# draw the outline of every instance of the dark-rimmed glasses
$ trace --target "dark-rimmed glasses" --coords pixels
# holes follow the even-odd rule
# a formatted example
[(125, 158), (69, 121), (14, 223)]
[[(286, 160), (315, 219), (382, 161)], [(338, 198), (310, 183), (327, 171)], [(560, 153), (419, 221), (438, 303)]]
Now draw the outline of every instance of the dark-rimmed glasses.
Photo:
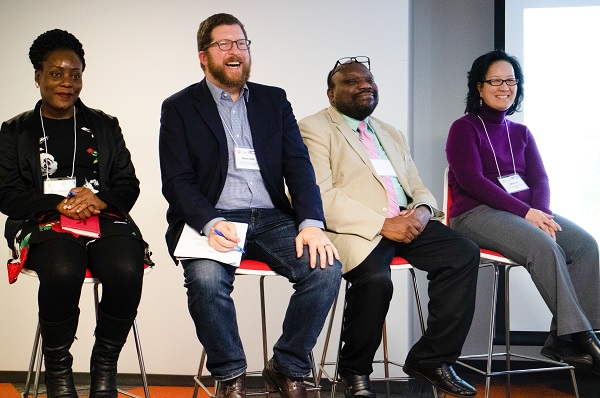
[(335, 65), (334, 66), (334, 70), (340, 65), (355, 63), (358, 63), (365, 64), (370, 71), (370, 60), (368, 56), (356, 56), (354, 57), (344, 57), (337, 60)]
[(220, 50), (225, 51), (231, 50), (234, 42), (239, 50), (248, 50), (251, 43), (251, 41), (247, 39), (232, 40), (226, 39), (216, 41), (206, 46), (204, 49), (205, 50), (212, 46), (217, 45)]
[(505, 83), (509, 86), (514, 86), (518, 84), (519, 80), (514, 78), (510, 78), (508, 79), (494, 79), (484, 80), (483, 83), (487, 83), (491, 85), (492, 86), (500, 86), (504, 83)]

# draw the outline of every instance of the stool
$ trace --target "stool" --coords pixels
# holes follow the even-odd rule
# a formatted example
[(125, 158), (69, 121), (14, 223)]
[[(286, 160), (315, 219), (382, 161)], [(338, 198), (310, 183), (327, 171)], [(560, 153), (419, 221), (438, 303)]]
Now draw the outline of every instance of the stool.
[[(262, 333), (263, 362), (264, 368), (269, 360), (268, 355), (266, 311), (264, 280), (268, 276), (278, 276), (266, 263), (254, 260), (242, 260), (235, 273), (237, 275), (250, 275), (259, 276), (261, 317)], [(193, 398), (197, 398), (199, 388), (203, 389), (209, 397), (214, 398), (215, 394), (208, 389), (201, 380), (206, 358), (206, 352), (203, 347), (198, 373), (194, 378), (195, 388), (194, 386)], [(307, 382), (307, 391), (316, 391), (318, 397), (321, 387), (317, 376), (316, 367), (313, 355), (311, 351), (310, 358), (312, 365), (312, 381)], [(269, 387), (265, 382), (265, 390), (258, 392), (248, 392), (247, 396), (265, 395), (278, 393), (278, 391), (270, 391)], [(247, 375), (261, 375), (262, 370), (246, 372)], [(218, 386), (218, 380), (215, 384), (214, 390), (216, 393)]]
[[(491, 377), (499, 375), (506, 375), (506, 396), (510, 398), (510, 374), (569, 370), (575, 395), (579, 398), (578, 388), (575, 376), (574, 367), (563, 362), (559, 362), (540, 357), (536, 358), (512, 353), (510, 345), (510, 287), (509, 278), (511, 269), (521, 265), (511, 260), (499, 253), (488, 249), (480, 248), (480, 268), (492, 266), (494, 270), (494, 278), (492, 288), (492, 302), (490, 312), (490, 319), (488, 341), (488, 352), (484, 354), (461, 356), (457, 364), (464, 366), (486, 377), (485, 398), (489, 397)], [(496, 324), (496, 315), (499, 272), (504, 266), (505, 278), (505, 333), (506, 339), (504, 352), (494, 353), (493, 346)], [(448, 167), (444, 174), (444, 193), (443, 204), (445, 216), (444, 224), (449, 225), (452, 196), (448, 182)], [(552, 366), (548, 367), (511, 370), (511, 357), (540, 362)], [(481, 370), (461, 361), (467, 359), (476, 359), (478, 358), (486, 358), (486, 370)], [(492, 365), (493, 357), (505, 357), (506, 371), (492, 371)]]
[[(339, 360), (342, 343), (341, 338), (339, 344), (335, 362), (327, 362), (326, 357), (336, 309), (337, 297), (332, 307), (325, 339), (323, 352), (319, 368), (318, 379), (324, 374), (331, 384), (331, 397), (335, 398), (336, 385), (341, 381), (339, 378)], [(384, 377), (380, 378), (372, 378), (371, 381), (405, 381), (412, 379), (407, 376), (390, 376), (390, 366), (395, 366), (400, 368), (404, 365), (400, 363), (389, 359), (387, 340), (387, 332), (386, 323), (384, 322), (382, 333), (382, 337), (383, 359), (374, 359), (373, 363), (384, 364)], [(421, 333), (425, 333), (424, 319), (420, 300), (417, 280), (413, 266), (408, 263), (403, 257), (394, 257), (390, 266), (392, 271), (399, 270), (408, 270), (411, 274), (413, 288), (420, 325)], [(324, 367), (334, 365), (335, 366), (333, 375), (330, 375)], [(434, 397), (437, 397), (437, 390), (433, 388)], [(390, 397), (389, 384), (388, 385), (387, 396)], [(346, 291), (350, 283), (346, 282)], [(341, 328), (343, 329), (343, 319)]]
[[(510, 398), (510, 391), (511, 385), (510, 378), (511, 374), (542, 372), (568, 370), (570, 374), (573, 386), (575, 397), (579, 398), (578, 389), (574, 369), (574, 367), (563, 362), (559, 362), (544, 358), (538, 357), (532, 357), (524, 355), (512, 353), (510, 343), (510, 281), (509, 283), (510, 270), (521, 265), (512, 261), (501, 254), (487, 249), (480, 249), (481, 261), (480, 268), (491, 266), (494, 268), (494, 278), (492, 288), (492, 302), (490, 312), (490, 319), (488, 341), (488, 350), (487, 354), (481, 354), (462, 356), (457, 363), (474, 371), (486, 377), (485, 398), (489, 397), (491, 377), (501, 375), (506, 375), (506, 396)], [(505, 277), (505, 315), (505, 333), (506, 339), (504, 352), (493, 353), (494, 338), (496, 326), (496, 315), (499, 272), (502, 267), (504, 267)], [(511, 368), (511, 359), (512, 357), (541, 362), (549, 366), (544, 367), (513, 370)], [(461, 361), (467, 359), (476, 359), (478, 358), (486, 358), (486, 369), (482, 370)], [(502, 371), (492, 371), (492, 365), (493, 357), (505, 357), (505, 364), (506, 370)]]
[[(39, 321), (38, 322), (32, 352), (30, 363), (28, 370), (27, 377), (22, 398), (27, 398), (31, 395), (36, 398), (39, 392), (39, 380), (41, 373), (41, 369), (43, 357), (42, 346), (41, 342), (42, 340)], [(133, 328), (134, 337), (142, 381), (144, 389), (144, 398), (150, 398), (145, 367), (137, 323), (134, 319), (132, 330)], [(101, 281), (93, 276), (90, 270), (88, 269), (83, 283), (94, 284), (94, 308), (97, 319), (98, 314), (99, 294), (98, 289)], [(27, 275), (37, 277), (35, 271), (23, 268), (20, 273)], [(140, 396), (132, 394), (118, 388), (118, 392), (133, 398), (141, 398)], [(31, 379), (34, 373), (35, 366), (35, 372), (33, 384), (33, 390), (31, 394), (29, 393), (31, 385)], [(153, 269), (147, 265), (144, 265), (144, 275)]]

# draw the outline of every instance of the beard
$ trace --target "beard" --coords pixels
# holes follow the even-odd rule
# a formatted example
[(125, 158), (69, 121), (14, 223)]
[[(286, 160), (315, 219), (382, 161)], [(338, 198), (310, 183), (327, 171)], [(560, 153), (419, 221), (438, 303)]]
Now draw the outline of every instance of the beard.
[(342, 113), (354, 119), (359, 120), (363, 120), (372, 114), (378, 104), (378, 92), (373, 90), (373, 99), (369, 101), (362, 100), (358, 98), (361, 94), (361, 93), (352, 96), (350, 101), (342, 103), (338, 102), (335, 103), (335, 108)]
[[(233, 56), (225, 60), (223, 64), (219, 64), (211, 57), (209, 52), (207, 52), (207, 61), (208, 59), (207, 68), (208, 70), (217, 82), (226, 87), (237, 88), (241, 89), (248, 80), (250, 76), (251, 66), (251, 60), (250, 55), (246, 63), (242, 58)], [(226, 69), (229, 68), (224, 64), (229, 62), (241, 62), (241, 73), (234, 76), (229, 76)]]

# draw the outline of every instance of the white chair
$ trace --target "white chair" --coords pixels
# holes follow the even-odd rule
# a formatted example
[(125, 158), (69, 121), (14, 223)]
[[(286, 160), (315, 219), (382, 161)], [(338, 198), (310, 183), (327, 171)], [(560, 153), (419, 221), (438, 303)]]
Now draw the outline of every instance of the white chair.
[[(22, 397), (27, 398), (31, 395), (35, 398), (44, 391), (39, 391), (39, 382), (43, 358), (42, 347), (42, 339), (39, 321), (38, 322), (32, 352), (30, 363), (28, 370), (27, 377)], [(150, 398), (146, 372), (143, 357), (139, 332), (136, 320), (134, 320), (132, 330), (133, 328), (134, 337), (144, 392), (144, 398)], [(97, 319), (99, 299), (99, 288), (101, 281), (93, 276), (90, 270), (86, 270), (85, 284), (94, 284), (94, 308)], [(20, 272), (26, 275), (32, 276), (37, 278), (35, 271), (24, 268)], [(141, 397), (118, 388), (118, 392), (133, 398), (141, 398)], [(145, 275), (153, 269), (145, 264), (144, 271)], [(30, 395), (32, 377), (34, 378), (33, 383), (33, 390)]]
[[(318, 380), (324, 375), (331, 384), (331, 397), (335, 398), (336, 387), (341, 381), (339, 375), (339, 360), (342, 343), (340, 339), (337, 351), (335, 362), (327, 361), (327, 353), (336, 310), (337, 297), (331, 311), (327, 328), (323, 351), (319, 367)], [(370, 378), (372, 382), (381, 381), (388, 382), (387, 396), (390, 397), (389, 381), (406, 381), (412, 379), (407, 376), (392, 376), (390, 373), (390, 366), (395, 366), (401, 369), (403, 364), (397, 361), (390, 360), (387, 341), (387, 330), (386, 325), (384, 322), (382, 333), (382, 359), (375, 359), (372, 363), (383, 364), (384, 368), (384, 377), (374, 378)], [(392, 271), (401, 270), (407, 270), (411, 273), (412, 283), (419, 320), (420, 324), (421, 332), (425, 333), (424, 319), (420, 300), (417, 280), (414, 269), (403, 257), (394, 257), (390, 266)], [(334, 366), (333, 374), (328, 374), (326, 366)], [(434, 396), (437, 397), (437, 391), (433, 387)], [(346, 283), (346, 291), (350, 285)]]
[[(254, 260), (243, 260), (234, 274), (239, 275), (260, 276), (260, 300), (262, 335), (263, 363), (263, 369), (269, 360), (268, 353), (267, 328), (266, 313), (265, 290), (264, 281), (266, 277), (279, 275), (273, 271), (266, 263)], [(193, 394), (193, 398), (197, 398), (199, 389), (201, 387), (209, 397), (214, 398), (218, 387), (218, 382), (215, 383), (214, 392), (210, 391), (202, 381), (202, 376), (205, 366), (206, 352), (203, 347), (198, 372), (194, 379), (195, 384)], [(305, 382), (307, 385), (307, 391), (315, 391), (319, 397), (321, 388), (317, 374), (313, 355), (311, 352), (310, 357), (312, 364), (311, 381)], [(246, 396), (252, 396), (273, 394), (277, 394), (280, 392), (271, 390), (266, 382), (264, 391), (248, 392)], [(262, 369), (245, 373), (250, 376), (255, 375), (261, 375)]]
[[(510, 378), (511, 374), (557, 371), (570, 371), (575, 396), (580, 397), (573, 367), (563, 362), (559, 362), (540, 357), (532, 357), (511, 352), (510, 339), (510, 269), (521, 265), (511, 260), (499, 253), (488, 249), (480, 248), (480, 268), (492, 266), (494, 270), (494, 277), (492, 287), (492, 302), (490, 310), (490, 317), (488, 341), (488, 352), (484, 354), (461, 356), (457, 363), (470, 369), (486, 377), (485, 398), (489, 397), (490, 384), (492, 376), (506, 375), (506, 396), (510, 397)], [(505, 284), (504, 289), (505, 301), (504, 305), (505, 311), (504, 317), (505, 325), (505, 351), (494, 353), (494, 339), (496, 327), (496, 315), (499, 273), (503, 269), (505, 277)], [(449, 225), (450, 211), (453, 200), (448, 182), (448, 168), (446, 168), (444, 176), (444, 200), (445, 224)], [(511, 358), (517, 358), (544, 363), (551, 366), (523, 369), (511, 369)], [(501, 371), (492, 371), (493, 357), (505, 357), (505, 369)], [(465, 360), (486, 358), (486, 370), (481, 370), (463, 361)]]

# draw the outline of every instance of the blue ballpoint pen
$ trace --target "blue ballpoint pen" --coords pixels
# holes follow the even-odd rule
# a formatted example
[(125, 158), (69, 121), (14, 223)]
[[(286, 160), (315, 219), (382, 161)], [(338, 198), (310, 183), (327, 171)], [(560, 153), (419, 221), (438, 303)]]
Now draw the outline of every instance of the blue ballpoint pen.
[[(236, 245), (233, 249), (243, 254), (245, 254), (245, 253), (244, 249), (239, 246), (240, 245)], [(213, 231), (218, 235), (228, 240), (230, 240), (224, 236), (223, 233), (215, 228), (213, 228)]]

